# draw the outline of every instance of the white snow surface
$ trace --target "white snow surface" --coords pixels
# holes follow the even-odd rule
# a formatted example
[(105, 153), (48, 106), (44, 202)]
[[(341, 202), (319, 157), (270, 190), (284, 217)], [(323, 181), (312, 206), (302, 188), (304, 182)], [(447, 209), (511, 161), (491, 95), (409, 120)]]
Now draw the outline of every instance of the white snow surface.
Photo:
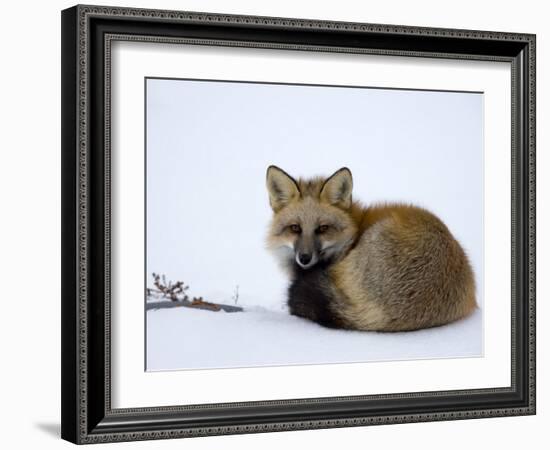
[(482, 356), (481, 323), (483, 314), (478, 310), (468, 318), (445, 326), (410, 332), (386, 333), (343, 330), (325, 328), (313, 322), (291, 315), (287, 312), (259, 307), (249, 307), (244, 312), (228, 313), (222, 311), (216, 312), (181, 307), (170, 309), (148, 310), (147, 315), (147, 371), (188, 369), (229, 368), (264, 366), (318, 364), (379, 361), (393, 360), (474, 357)]
[[(481, 356), (483, 343), (482, 315), (484, 308), (483, 212), (483, 95), (470, 93), (350, 88), (147, 79), (147, 126), (146, 281), (152, 287), (151, 272), (165, 274), (168, 280), (181, 280), (190, 286), (188, 297), (203, 297), (206, 301), (233, 304), (236, 296), (245, 313), (229, 313), (179, 308), (147, 311), (147, 370), (191, 369), (300, 364), (314, 364)], [(265, 186), (265, 171), (273, 163), (295, 176), (329, 175), (342, 166), (350, 167), (354, 178), (353, 197), (367, 204), (396, 201), (424, 206), (441, 218), (464, 248), (475, 272), (479, 310), (468, 319), (444, 327), (405, 333), (381, 333), (332, 330), (290, 315), (284, 306), (288, 280), (264, 245), (272, 215)]]

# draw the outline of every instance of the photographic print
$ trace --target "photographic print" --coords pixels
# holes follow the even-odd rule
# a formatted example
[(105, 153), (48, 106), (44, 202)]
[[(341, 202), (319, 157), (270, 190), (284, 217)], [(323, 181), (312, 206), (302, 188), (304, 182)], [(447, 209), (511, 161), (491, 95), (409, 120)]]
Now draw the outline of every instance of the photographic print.
[(81, 5), (62, 11), (62, 179), (61, 434), (64, 439), (79, 444), (527, 415), (536, 414), (535, 293), (535, 42), (534, 34)]
[(146, 371), (229, 368), (448, 358), (483, 357), (483, 96), (481, 92), (251, 82), (196, 79), (145, 78), (146, 209), (145, 364)]

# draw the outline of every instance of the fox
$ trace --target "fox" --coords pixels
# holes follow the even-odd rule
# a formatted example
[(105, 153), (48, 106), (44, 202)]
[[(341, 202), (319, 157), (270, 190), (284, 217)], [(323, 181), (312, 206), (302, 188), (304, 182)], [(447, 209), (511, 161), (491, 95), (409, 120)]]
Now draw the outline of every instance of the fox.
[(310, 320), (326, 327), (352, 330), (388, 332), (411, 331), (444, 325), (465, 318), (477, 308), (475, 279), (471, 265), (465, 251), (446, 226), (436, 215), (424, 208), (406, 203), (378, 203), (367, 206), (352, 198), (353, 180), (351, 170), (344, 166), (327, 178), (319, 176), (308, 179), (295, 179), (279, 167), (272, 165), (267, 168), (266, 183), (272, 215), (268, 228), (267, 245), (289, 277), (287, 303), (290, 314)]

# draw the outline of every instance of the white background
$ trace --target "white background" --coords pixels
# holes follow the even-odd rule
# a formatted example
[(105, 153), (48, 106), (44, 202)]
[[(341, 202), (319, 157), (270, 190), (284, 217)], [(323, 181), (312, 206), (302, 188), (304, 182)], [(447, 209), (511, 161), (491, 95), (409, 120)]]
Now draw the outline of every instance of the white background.
[[(3, 91), (2, 113), (5, 122), (0, 182), (4, 220), (1, 225), (2, 271), (5, 302), (0, 330), (3, 360), (2, 383), (3, 444), (10, 449), (37, 446), (44, 448), (68, 448), (69, 444), (58, 441), (59, 405), (59, 345), (60, 185), (59, 181), (60, 153), (59, 115), (60, 9), (71, 6), (71, 2), (53, 1), (48, 3), (28, 2), (23, 6), (8, 6), (2, 11), (7, 19), (2, 31), (3, 70), (1, 75)], [(527, 32), (538, 33), (538, 124), (548, 123), (549, 89), (542, 81), (549, 77), (547, 43), (550, 38), (543, 2), (479, 2), (466, 0), (443, 6), (440, 2), (387, 1), (383, 3), (363, 4), (352, 2), (300, 2), (280, 0), (259, 3), (234, 0), (230, 5), (222, 1), (135, 1), (131, 5), (139, 6), (281, 16)], [(546, 326), (538, 326), (539, 416), (453, 422), (224, 437), (167, 442), (122, 444), (119, 448), (174, 448), (184, 445), (188, 448), (269, 448), (311, 446), (330, 448), (343, 443), (352, 447), (394, 447), (405, 445), (409, 448), (460, 448), (487, 445), (497, 448), (516, 448), (527, 444), (536, 447), (537, 438), (543, 440), (549, 418), (547, 378), (548, 354), (545, 343), (550, 339)], [(538, 188), (538, 274), (548, 273), (548, 236), (542, 232), (549, 227), (548, 202), (543, 193), (550, 189), (549, 180), (541, 176)], [(539, 324), (543, 324), (549, 312), (544, 300), (549, 294), (547, 281), (540, 275), (538, 294), (539, 300)], [(550, 170), (547, 153), (538, 151), (538, 174)], [(538, 127), (538, 145), (541, 150), (548, 147), (548, 133), (542, 125)], [(125, 2), (111, 0), (109, 4), (130, 6)]]

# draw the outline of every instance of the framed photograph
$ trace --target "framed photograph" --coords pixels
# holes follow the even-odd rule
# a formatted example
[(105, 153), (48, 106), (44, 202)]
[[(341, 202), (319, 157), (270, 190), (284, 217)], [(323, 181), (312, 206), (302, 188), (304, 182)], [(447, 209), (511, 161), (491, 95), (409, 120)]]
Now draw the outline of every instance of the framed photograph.
[(62, 12), (62, 437), (76, 444), (535, 414), (535, 35), (524, 34), (75, 5)]

